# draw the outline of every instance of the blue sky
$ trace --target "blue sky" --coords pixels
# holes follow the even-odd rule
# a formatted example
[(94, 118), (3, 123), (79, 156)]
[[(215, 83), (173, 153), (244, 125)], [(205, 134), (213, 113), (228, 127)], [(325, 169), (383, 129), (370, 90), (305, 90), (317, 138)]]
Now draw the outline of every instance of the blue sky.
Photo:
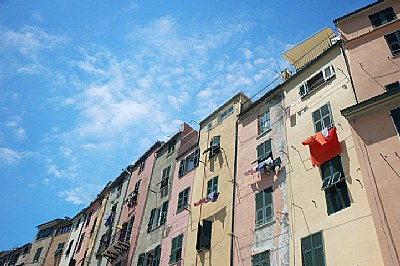
[(238, 0), (200, 1), (196, 0), (178, 1), (163, 0), (125, 1), (62, 0), (58, 1), (0, 0), (0, 246), (1, 251), (33, 241), (37, 225), (53, 219), (74, 215), (101, 191), (106, 183), (118, 176), (121, 170), (134, 161), (158, 139), (163, 140), (178, 130), (181, 122), (199, 121), (238, 91), (253, 95), (276, 77), (276, 72), (288, 65), (280, 56), (283, 51), (328, 25), (333, 27), (332, 20), (372, 2), (367, 0), (339, 1), (282, 1)]

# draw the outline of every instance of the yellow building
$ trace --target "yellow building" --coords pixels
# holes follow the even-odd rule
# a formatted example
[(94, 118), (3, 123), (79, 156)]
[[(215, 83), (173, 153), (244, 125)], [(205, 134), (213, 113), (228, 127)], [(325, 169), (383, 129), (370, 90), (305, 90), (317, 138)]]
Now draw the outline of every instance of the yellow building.
[(282, 84), (286, 116), (287, 151), (289, 160), (287, 170), (289, 201), (289, 216), (291, 232), (290, 255), (290, 265), (320, 266), (329, 265), (347, 266), (364, 265), (384, 265), (376, 234), (353, 141), (349, 124), (341, 114), (341, 110), (356, 103), (353, 89), (339, 42), (335, 42), (335, 36), (330, 28), (326, 28), (283, 54), (283, 55), (295, 68), (294, 74), (287, 70), (282, 74), (285, 80)]
[[(219, 265), (217, 266), (229, 265), (229, 259), (231, 256), (231, 248), (232, 216), (234, 181), (234, 168), (236, 135), (237, 115), (240, 111), (241, 105), (244, 107), (249, 105), (250, 101), (245, 95), (239, 92), (202, 121), (200, 123), (199, 141), (200, 155), (200, 162), (195, 174), (187, 237), (184, 265)], [(211, 195), (209, 198), (218, 194), (218, 198), (213, 200), (207, 200), (207, 195)]]

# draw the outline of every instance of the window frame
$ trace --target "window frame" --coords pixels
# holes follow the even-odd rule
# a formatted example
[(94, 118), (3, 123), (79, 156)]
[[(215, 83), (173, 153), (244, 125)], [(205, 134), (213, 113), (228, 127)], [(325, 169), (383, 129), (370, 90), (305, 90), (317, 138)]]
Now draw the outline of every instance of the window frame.
[[(322, 69), (317, 72), (311, 77), (305, 80), (298, 85), (298, 92), (301, 98), (303, 98), (307, 95), (321, 86), (336, 75), (335, 69), (333, 65), (331, 64), (327, 64), (329, 65), (325, 65)], [(330, 75), (326, 75), (326, 70), (329, 69), (330, 71)], [(319, 76), (320, 74), (320, 77), (316, 77)]]
[[(370, 15), (368, 17), (370, 21), (371, 25), (374, 29), (377, 28), (378, 28), (391, 22), (396, 20), (397, 18), (396, 14), (393, 9), (392, 7), (389, 7), (384, 9)], [(394, 19), (388, 20), (386, 16), (389, 12), (390, 12)], [(372, 22), (374, 21), (378, 21), (378, 19), (380, 24), (378, 25)]]
[(181, 234), (176, 237), (172, 239), (170, 256), (169, 257), (169, 264), (173, 264), (181, 260), (182, 260), (182, 252), (183, 240), (184, 234)]
[(259, 116), (258, 119), (258, 133), (259, 135), (264, 133), (271, 129), (270, 112), (269, 108), (268, 111), (264, 112), (263, 115)]
[[(393, 56), (397, 56), (400, 55), (400, 35), (400, 30), (398, 30), (391, 33), (384, 35), (386, 41)], [(397, 40), (397, 42), (396, 43), (392, 42), (389, 41), (388, 38), (391, 37), (392, 34)], [(395, 51), (392, 46), (393, 44), (397, 44), (397, 46), (399, 46)]]
[[(185, 175), (189, 172), (197, 167), (199, 163), (200, 151), (200, 150), (198, 147), (196, 150), (189, 155), (182, 159), (180, 162), (178, 173), (178, 177), (181, 177)], [(189, 167), (188, 161), (193, 161), (193, 166), (191, 167)]]
[[(325, 266), (326, 264), (326, 260), (324, 246), (324, 241), (322, 231), (318, 231), (320, 232), (317, 232), (301, 238), (301, 248), (302, 262), (302, 266)], [(307, 261), (305, 261), (305, 258), (308, 253), (311, 253), (311, 264), (307, 263)], [(313, 241), (315, 237), (320, 237), (320, 242), (322, 242), (318, 245), (314, 245)], [(306, 249), (305, 248), (306, 244), (306, 240), (307, 240), (310, 239), (310, 248)], [(317, 249), (321, 249), (321, 253), (317, 259), (317, 255), (315, 254)], [(318, 261), (316, 260), (319, 259)]]
[(208, 195), (213, 192), (218, 192), (218, 181), (219, 177), (217, 176), (214, 177), (207, 182), (207, 195)]
[(400, 89), (400, 81), (396, 81), (396, 82), (391, 83), (384, 86), (386, 91), (391, 91), (393, 90)]
[(39, 247), (36, 251), (36, 252), (33, 259), (33, 263), (35, 263), (39, 261), (41, 253), (43, 249), (43, 247)]
[(221, 141), (221, 136), (219, 135), (215, 135), (217, 136), (213, 136), (210, 142), (209, 154), (209, 158), (211, 158), (217, 155), (220, 151)]
[[(313, 123), (314, 128), (314, 132), (317, 133), (324, 129), (325, 128), (330, 128), (334, 127), (334, 122), (333, 115), (331, 107), (330, 102), (327, 102), (327, 103), (323, 105), (311, 113), (311, 115)], [(324, 116), (323, 116), (322, 112), (322, 108), (324, 107), (327, 106), (328, 110), (328, 114)], [(329, 116), (330, 121), (330, 125), (329, 126), (325, 125), (325, 123), (324, 119)], [(314, 113), (319, 112), (320, 118), (316, 121)], [(319, 130), (317, 130), (317, 123), (320, 122), (321, 122), (321, 129)]]
[(400, 138), (400, 107), (397, 107), (397, 108), (390, 110), (390, 113), (391, 119), (394, 125), (395, 130), (397, 131), (397, 134)]
[[(272, 153), (272, 138), (269, 138), (269, 139), (261, 143), (256, 147), (256, 151), (257, 155), (256, 161), (260, 162), (266, 159), (267, 159), (269, 154)], [(263, 151), (261, 153), (261, 147)]]
[[(270, 250), (266, 250), (266, 251), (253, 255), (252, 256), (252, 266), (270, 266)], [(266, 258), (263, 258), (263, 256), (266, 256)]]
[(138, 173), (139, 174), (144, 171), (145, 167), (146, 159), (144, 158), (145, 159), (141, 159), (139, 168)]
[(188, 205), (189, 197), (190, 187), (187, 187), (187, 188), (181, 191), (178, 195), (177, 212), (179, 212), (186, 208)]
[[(274, 219), (273, 193), (273, 187), (271, 186), (255, 194), (255, 223), (256, 227), (260, 227), (261, 226), (269, 223), (273, 221)], [(261, 198), (262, 206), (257, 206)], [(261, 214), (261, 219), (259, 218), (260, 216)]]

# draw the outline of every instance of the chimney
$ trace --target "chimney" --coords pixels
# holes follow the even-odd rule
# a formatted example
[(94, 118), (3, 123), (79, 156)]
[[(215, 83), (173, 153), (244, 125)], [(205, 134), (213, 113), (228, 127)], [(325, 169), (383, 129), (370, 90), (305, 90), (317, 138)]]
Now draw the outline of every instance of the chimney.
[(288, 79), (291, 77), (292, 73), (289, 69), (285, 68), (287, 69), (285, 69), (282, 71), (281, 72), (281, 83), (283, 83)]

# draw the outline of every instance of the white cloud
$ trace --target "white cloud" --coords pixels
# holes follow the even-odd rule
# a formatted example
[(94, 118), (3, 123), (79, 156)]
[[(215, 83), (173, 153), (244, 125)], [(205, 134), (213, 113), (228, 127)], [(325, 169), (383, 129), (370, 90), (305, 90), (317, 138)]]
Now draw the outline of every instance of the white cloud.
[(48, 186), (50, 183), (50, 179), (47, 178), (43, 180), (42, 183), (44, 185)]
[(64, 198), (65, 201), (77, 205), (87, 204), (94, 200), (97, 194), (101, 191), (102, 187), (103, 186), (97, 185), (92, 185), (86, 184), (76, 187), (72, 188), (68, 190), (62, 191), (59, 193), (59, 197)]
[(33, 11), (32, 14), (32, 19), (40, 22), (44, 22), (45, 21), (42, 16), (41, 16), (39, 12), (35, 11)]
[(15, 165), (21, 161), (27, 153), (25, 152), (19, 152), (15, 150), (8, 148), (4, 147), (0, 147), (0, 167), (14, 166)]
[(246, 59), (250, 59), (254, 56), (253, 55), (252, 51), (248, 49), (244, 49), (244, 51), (243, 52)]
[(24, 128), (20, 127), (19, 127), (14, 130), (15, 137), (16, 135), (17, 140), (22, 140), (26, 138), (26, 133)]

